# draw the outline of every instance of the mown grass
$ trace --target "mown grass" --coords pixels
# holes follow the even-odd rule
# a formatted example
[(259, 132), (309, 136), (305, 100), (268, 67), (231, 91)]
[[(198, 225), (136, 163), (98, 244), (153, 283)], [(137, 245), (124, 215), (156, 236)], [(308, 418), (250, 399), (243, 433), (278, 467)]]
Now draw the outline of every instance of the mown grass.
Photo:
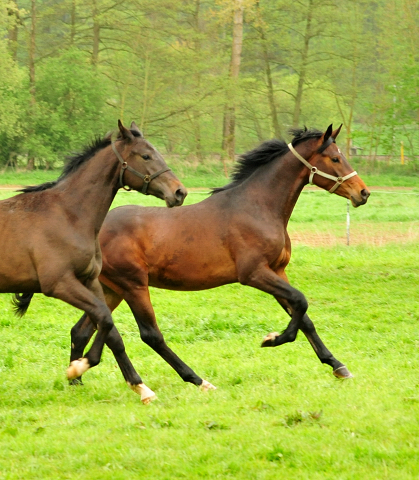
[[(62, 302), (37, 295), (24, 319), (13, 317), (9, 295), (0, 295), (0, 478), (15, 479), (124, 479), (141, 477), (149, 479), (202, 478), (267, 479), (415, 479), (419, 477), (419, 444), (418, 319), (419, 248), (406, 236), (401, 243), (385, 243), (379, 248), (363, 244), (356, 246), (313, 247), (303, 243), (295, 245), (288, 273), (291, 283), (305, 293), (310, 303), (309, 313), (325, 343), (339, 359), (345, 363), (356, 377), (345, 382), (333, 378), (330, 367), (321, 365), (303, 334), (294, 343), (273, 349), (258, 348), (265, 333), (286, 327), (287, 318), (272, 298), (258, 291), (235, 284), (204, 292), (172, 292), (153, 289), (151, 293), (159, 324), (172, 348), (196, 371), (219, 388), (204, 395), (190, 384), (184, 384), (164, 361), (140, 341), (138, 330), (127, 307), (123, 305), (113, 314), (129, 354), (146, 383), (156, 392), (159, 400), (146, 407), (138, 397), (126, 387), (112, 355), (106, 350), (101, 364), (84, 375), (85, 387), (68, 387), (64, 377), (69, 355), (69, 330), (81, 314)], [(390, 237), (396, 226), (404, 231), (417, 228), (418, 196), (374, 193), (366, 206), (351, 210), (352, 226), (379, 224)], [(301, 195), (290, 225), (291, 233), (345, 230), (346, 201), (334, 195), (308, 191)], [(158, 200), (131, 192), (119, 192), (113, 206), (126, 203), (161, 204)], [(202, 193), (190, 193), (188, 203), (202, 198)], [(0, 192), (2, 199), (13, 193)]]

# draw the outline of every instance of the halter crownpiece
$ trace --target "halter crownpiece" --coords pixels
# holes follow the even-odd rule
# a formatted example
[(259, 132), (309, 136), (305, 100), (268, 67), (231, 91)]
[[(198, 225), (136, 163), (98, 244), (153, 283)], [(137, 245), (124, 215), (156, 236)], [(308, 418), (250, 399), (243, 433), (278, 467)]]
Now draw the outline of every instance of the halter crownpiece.
[(288, 147), (295, 157), (301, 161), (310, 171), (309, 183), (313, 185), (313, 178), (315, 174), (317, 174), (325, 178), (335, 181), (336, 183), (329, 191), (329, 193), (333, 193), (343, 182), (358, 174), (354, 171), (347, 175), (343, 177), (338, 177), (330, 175), (317, 169), (317, 167), (313, 166), (298, 153), (294, 148), (289, 142)]
[(145, 175), (135, 170), (126, 163), (123, 159), (120, 154), (117, 150), (114, 143), (113, 141), (111, 145), (116, 156), (121, 164), (121, 168), (119, 178), (120, 187), (128, 191), (132, 189), (126, 187), (123, 181), (123, 177), (125, 170), (127, 170), (139, 177), (143, 179), (143, 185), (141, 193), (148, 195), (147, 191), (149, 183), (155, 178), (166, 171), (170, 171), (171, 169), (167, 167), (167, 168), (162, 169), (155, 173), (150, 175), (148, 174)]

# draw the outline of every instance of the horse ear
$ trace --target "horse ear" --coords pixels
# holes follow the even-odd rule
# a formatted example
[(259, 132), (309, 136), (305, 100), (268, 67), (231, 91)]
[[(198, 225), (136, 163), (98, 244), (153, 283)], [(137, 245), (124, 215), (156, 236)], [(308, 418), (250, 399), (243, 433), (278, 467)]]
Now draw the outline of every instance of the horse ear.
[(120, 134), (122, 139), (134, 140), (134, 136), (130, 130), (124, 127), (121, 121), (122, 120), (118, 120), (118, 125)]
[(333, 139), (337, 139), (336, 138), (340, 132), (343, 124), (342, 124), (334, 131), (333, 131), (331, 135)]
[(143, 137), (142, 133), (139, 129), (135, 122), (133, 120), (130, 127), (131, 132), (132, 131), (134, 131), (141, 137)]
[(326, 131), (323, 135), (321, 139), (321, 145), (325, 143), (329, 138), (332, 134), (333, 130), (333, 124), (330, 124)]

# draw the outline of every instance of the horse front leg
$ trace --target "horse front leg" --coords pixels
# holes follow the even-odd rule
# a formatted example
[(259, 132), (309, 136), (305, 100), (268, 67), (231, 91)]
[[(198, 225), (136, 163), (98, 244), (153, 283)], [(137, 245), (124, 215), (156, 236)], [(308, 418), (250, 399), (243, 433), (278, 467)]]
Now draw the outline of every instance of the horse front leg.
[[(300, 324), (300, 329), (304, 334), (310, 343), (313, 349), (321, 362), (327, 364), (333, 368), (333, 374), (338, 378), (351, 378), (352, 375), (344, 364), (337, 360), (325, 345), (319, 336), (313, 323), (306, 312)], [(281, 298), (275, 298), (288, 315), (292, 316), (292, 307), (288, 302)], [(269, 344), (274, 336), (280, 335), (276, 333), (267, 335), (262, 343), (261, 347), (273, 346)], [(284, 271), (282, 270), (276, 273), (289, 284), (288, 279)]]
[(346, 379), (348, 378), (352, 378), (353, 376), (344, 364), (337, 360), (324, 344), (316, 331), (314, 324), (307, 314), (303, 318), (302, 324), (300, 328), (310, 343), (319, 359), (323, 363), (327, 364), (333, 368), (333, 374), (338, 378)]
[[(71, 328), (71, 344), (70, 363), (83, 357), (84, 351), (93, 335), (96, 330), (94, 324), (85, 312), (78, 322)], [(101, 284), (106, 303), (111, 312), (119, 305), (122, 300), (122, 298), (106, 286)], [(82, 384), (81, 376), (70, 381), (70, 384), (74, 385), (78, 384)]]
[(274, 347), (286, 343), (295, 341), (298, 331), (301, 327), (305, 315), (308, 307), (307, 301), (302, 293), (293, 287), (285, 280), (264, 264), (247, 275), (242, 273), (239, 277), (240, 283), (256, 288), (272, 295), (279, 301), (281, 301), (290, 306), (290, 312), (291, 320), (286, 328), (281, 334), (274, 332), (267, 335), (262, 343), (262, 347)]
[(178, 374), (184, 381), (199, 386), (202, 391), (217, 389), (212, 384), (198, 376), (193, 370), (174, 353), (166, 343), (164, 338), (157, 324), (153, 307), (150, 300), (148, 288), (144, 286), (140, 288), (130, 288), (125, 298), (134, 316), (140, 331), (141, 339), (164, 359)]
[[(126, 352), (123, 341), (116, 327), (113, 326), (106, 340), (106, 344), (111, 350), (119, 366), (125, 380), (131, 389), (141, 396), (142, 403), (146, 404), (155, 399), (156, 397), (153, 391), (145, 385), (133, 366)], [(85, 313), (72, 329), (71, 334), (72, 343), (71, 347), (70, 366), (82, 356), (85, 348), (90, 340), (95, 330), (93, 323), (87, 314)], [(113, 311), (123, 299), (116, 296), (116, 294), (112, 295), (114, 292), (109, 291), (104, 287), (107, 306)], [(72, 384), (78, 384), (82, 383), (81, 376), (69, 381)]]
[(84, 372), (100, 363), (101, 356), (106, 339), (108, 334), (112, 328), (113, 324), (111, 313), (105, 302), (102, 289), (98, 280), (94, 279), (86, 285), (81, 282), (72, 274), (66, 274), (58, 282), (49, 288), (42, 288), (43, 292), (48, 296), (60, 299), (73, 306), (87, 313), (98, 331), (91, 348), (88, 353), (81, 358), (72, 362), (67, 371), (67, 375), (70, 380), (81, 376)]

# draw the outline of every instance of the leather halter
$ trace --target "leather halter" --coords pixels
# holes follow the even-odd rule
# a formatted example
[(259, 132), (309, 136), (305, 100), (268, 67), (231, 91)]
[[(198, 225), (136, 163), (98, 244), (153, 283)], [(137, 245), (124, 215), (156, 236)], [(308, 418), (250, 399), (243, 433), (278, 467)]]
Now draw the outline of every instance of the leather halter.
[(313, 178), (315, 174), (317, 174), (325, 178), (335, 181), (336, 183), (329, 191), (329, 193), (333, 193), (343, 182), (358, 174), (354, 171), (347, 175), (343, 177), (338, 177), (330, 175), (317, 169), (317, 167), (313, 166), (298, 153), (294, 148), (290, 142), (288, 145), (288, 147), (293, 154), (310, 170), (309, 184), (313, 184)]
[(130, 172), (143, 179), (143, 184), (142, 188), (141, 193), (148, 195), (147, 191), (149, 183), (155, 178), (161, 174), (165, 172), (172, 170), (169, 167), (162, 169), (155, 173), (150, 175), (148, 174), (145, 175), (137, 171), (128, 165), (126, 161), (124, 161), (120, 154), (117, 150), (115, 146), (114, 142), (112, 142), (112, 148), (116, 156), (121, 164), (121, 168), (119, 177), (119, 181), (120, 187), (130, 192), (131, 188), (130, 187), (126, 187), (123, 181), (123, 177), (126, 169)]

